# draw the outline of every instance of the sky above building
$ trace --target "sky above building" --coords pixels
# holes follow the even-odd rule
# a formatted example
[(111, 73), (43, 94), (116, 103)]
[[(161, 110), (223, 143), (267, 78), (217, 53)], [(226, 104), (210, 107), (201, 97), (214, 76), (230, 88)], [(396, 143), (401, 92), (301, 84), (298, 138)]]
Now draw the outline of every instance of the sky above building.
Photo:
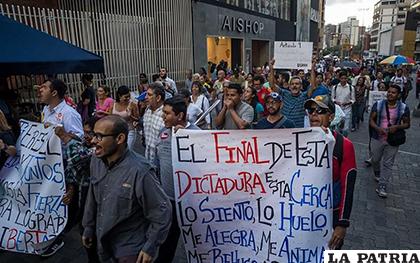
[(354, 16), (359, 20), (359, 25), (364, 26), (371, 27), (374, 8), (374, 4), (379, 0), (326, 0), (325, 15), (325, 24), (338, 24), (347, 20), (347, 17)]

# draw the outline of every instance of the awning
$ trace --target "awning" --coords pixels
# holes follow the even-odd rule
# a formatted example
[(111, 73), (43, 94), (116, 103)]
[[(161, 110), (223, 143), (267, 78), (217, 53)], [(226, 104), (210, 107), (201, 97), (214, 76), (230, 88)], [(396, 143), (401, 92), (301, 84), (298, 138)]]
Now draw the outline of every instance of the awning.
[(46, 74), (73, 73), (100, 73), (104, 72), (104, 65), (102, 57), (47, 34), (20, 23), (0, 14), (0, 75), (4, 76), (13, 75)]

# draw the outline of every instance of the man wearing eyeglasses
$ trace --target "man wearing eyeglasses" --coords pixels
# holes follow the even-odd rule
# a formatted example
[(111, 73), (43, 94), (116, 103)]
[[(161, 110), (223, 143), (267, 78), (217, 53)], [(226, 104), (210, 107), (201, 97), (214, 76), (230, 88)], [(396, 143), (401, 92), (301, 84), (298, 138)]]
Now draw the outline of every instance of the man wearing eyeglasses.
[[(352, 207), (354, 187), (357, 173), (354, 148), (352, 142), (337, 132), (333, 132), (336, 142), (333, 152), (333, 163), (332, 167), (333, 171), (333, 203), (334, 207), (333, 214), (333, 225), (334, 231), (329, 242), (329, 249), (341, 249), (346, 232), (347, 227), (349, 227), (350, 221), (349, 222)], [(328, 133), (328, 128), (334, 118), (335, 106), (329, 95), (320, 95), (305, 102), (304, 106), (309, 116), (310, 123), (311, 127), (320, 127)]]
[(172, 220), (171, 216), (172, 210), (170, 201), (158, 183), (155, 172), (145, 158), (135, 153), (127, 148), (128, 124), (119, 116), (111, 115), (103, 118), (95, 124), (92, 142), (95, 146), (95, 151), (91, 161), (91, 182), (85, 207), (83, 222), (84, 232), (82, 238), (83, 245), (88, 248), (92, 246), (96, 237), (98, 248), (98, 254), (101, 262), (136, 262), (147, 263), (152, 262), (157, 253), (159, 247), (166, 238)]

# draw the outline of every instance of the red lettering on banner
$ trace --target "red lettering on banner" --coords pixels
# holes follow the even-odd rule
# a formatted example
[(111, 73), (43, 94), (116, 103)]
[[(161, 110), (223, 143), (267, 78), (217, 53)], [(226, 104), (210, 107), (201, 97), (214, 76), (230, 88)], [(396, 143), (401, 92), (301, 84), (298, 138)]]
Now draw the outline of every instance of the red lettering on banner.
[(236, 178), (222, 178), (216, 173), (206, 174), (202, 176), (192, 176), (184, 171), (175, 171), (178, 180), (179, 198), (181, 198), (185, 193), (190, 192), (193, 194), (215, 194), (220, 193), (224, 195), (228, 195), (232, 192), (244, 192), (252, 195), (259, 191), (259, 193), (266, 193), (263, 183), (258, 173), (251, 173), (243, 171), (238, 173)]
[(220, 153), (223, 151), (227, 152), (229, 158), (223, 162), (227, 163), (242, 163), (249, 164), (247, 163), (258, 164), (265, 164), (269, 163), (269, 160), (260, 160), (259, 153), (258, 140), (256, 136), (252, 137), (251, 141), (241, 140), (241, 146), (233, 146), (221, 145), (219, 142), (219, 135), (229, 135), (229, 132), (214, 132), (212, 134), (214, 138), (215, 147), (216, 155), (216, 162), (219, 163), (221, 162), (220, 157)]

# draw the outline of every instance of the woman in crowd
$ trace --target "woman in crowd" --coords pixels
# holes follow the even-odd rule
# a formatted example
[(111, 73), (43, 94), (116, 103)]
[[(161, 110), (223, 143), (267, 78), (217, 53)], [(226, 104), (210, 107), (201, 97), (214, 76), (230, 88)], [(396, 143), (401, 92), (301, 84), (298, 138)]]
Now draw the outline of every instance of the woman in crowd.
[(9, 125), (3, 112), (0, 109), (0, 169), (4, 167), (3, 166), (7, 160), (9, 156), (13, 156), (16, 155), (15, 141), (15, 137), (12, 131), (12, 129)]
[(117, 91), (116, 96), (116, 101), (113, 105), (111, 113), (120, 116), (127, 121), (129, 128), (129, 132), (127, 140), (127, 144), (129, 149), (133, 149), (136, 141), (136, 131), (133, 122), (138, 122), (139, 118), (139, 112), (136, 103), (132, 102), (130, 98), (130, 89), (126, 86), (120, 86)]
[(190, 91), (186, 89), (183, 89), (179, 91), (179, 93), (182, 97), (183, 96), (185, 102), (187, 106), (187, 120), (192, 124), (194, 124), (199, 117), (202, 112), (202, 110), (198, 107), (195, 104), (191, 103), (191, 93)]
[(204, 75), (200, 75), (199, 80), (203, 87), (207, 92), (209, 94), (210, 94), (210, 90), (212, 86), (212, 84), (210, 80), (207, 76), (207, 75), (202, 74)]
[(254, 74), (252, 73), (248, 73), (246, 79), (246, 83), (247, 81), (248, 86), (252, 87), (253, 86), (253, 82)]
[(352, 127), (351, 131), (354, 131), (359, 128), (359, 124), (362, 119), (364, 113), (365, 107), (365, 91), (366, 93), (365, 78), (363, 77), (359, 77), (355, 86), (355, 102), (352, 106)]
[[(199, 81), (193, 82), (192, 89), (191, 102), (199, 108), (200, 108), (202, 112), (205, 112), (209, 107), (209, 101), (204, 94), (203, 86), (202, 85)], [(200, 128), (204, 129), (202, 128), (210, 129), (211, 120), (210, 118), (210, 114), (209, 114), (205, 117), (206, 123), (205, 127), (200, 127)]]
[(140, 76), (140, 84), (138, 86), (138, 90), (139, 94), (143, 93), (143, 92), (147, 91), (149, 85), (148, 83), (148, 79), (146, 74), (144, 73), (140, 73), (139, 78)]
[(253, 123), (255, 123), (259, 121), (262, 117), (264, 112), (264, 108), (261, 103), (258, 102), (257, 91), (254, 87), (247, 86), (249, 87), (245, 88), (243, 95), (243, 101), (244, 101), (253, 107), (254, 111), (254, 116)]
[(110, 96), (110, 90), (108, 87), (104, 86), (100, 86), (97, 90), (97, 95), (96, 112), (95, 116), (98, 120), (99, 119), (107, 115), (111, 114), (113, 105), (113, 100)]
[(380, 82), (382, 83), (379, 83), (377, 87), (378, 87), (378, 91), (387, 91), (388, 88), (385, 82)]

